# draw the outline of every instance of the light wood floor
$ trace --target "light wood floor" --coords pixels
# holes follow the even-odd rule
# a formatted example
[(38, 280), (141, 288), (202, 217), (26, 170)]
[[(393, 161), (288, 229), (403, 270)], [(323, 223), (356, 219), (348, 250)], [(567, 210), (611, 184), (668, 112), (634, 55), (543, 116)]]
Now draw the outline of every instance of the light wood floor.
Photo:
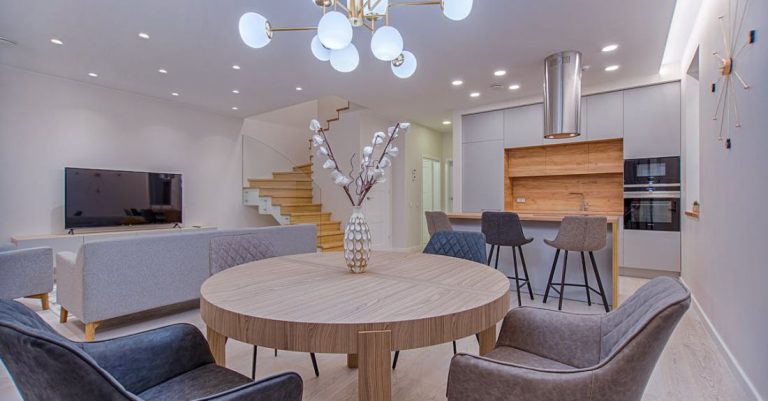
[[(643, 399), (649, 401), (666, 400), (722, 400), (733, 401), (748, 400), (696, 312), (692, 308), (678, 326), (655, 369)], [(346, 368), (346, 357), (342, 355), (317, 354), (320, 378), (314, 376), (309, 354), (280, 351), (276, 358), (271, 350), (259, 349), (257, 376), (262, 377), (289, 370), (298, 372), (304, 379), (304, 401), (334, 400), (341, 401), (357, 399), (357, 371)], [(447, 374), (452, 352), (450, 343), (422, 349), (401, 352), (397, 370), (393, 374), (393, 400), (412, 401), (445, 400)], [(198, 309), (192, 304), (105, 322), (97, 332), (97, 339), (110, 338), (179, 322), (191, 323), (204, 330)], [(249, 376), (252, 346), (232, 341), (227, 346), (227, 366)], [(68, 338), (81, 341), (83, 337), (83, 326), (75, 317), (65, 324), (58, 323), (58, 308), (40, 313), (46, 321)], [(0, 369), (0, 400), (21, 400), (6, 371)], [(625, 299), (647, 280), (622, 277), (620, 281), (620, 298)], [(589, 307), (580, 302), (566, 302), (565, 310), (582, 313), (600, 313), (600, 306)], [(458, 341), (459, 351), (477, 353), (477, 342), (471, 337)], [(524, 300), (525, 304), (542, 307), (541, 297), (537, 296), (535, 301)], [(39, 302), (32, 300), (22, 301), (36, 310), (40, 310)], [(556, 307), (556, 303), (550, 301), (545, 307)], [(511, 300), (516, 306), (516, 296)]]

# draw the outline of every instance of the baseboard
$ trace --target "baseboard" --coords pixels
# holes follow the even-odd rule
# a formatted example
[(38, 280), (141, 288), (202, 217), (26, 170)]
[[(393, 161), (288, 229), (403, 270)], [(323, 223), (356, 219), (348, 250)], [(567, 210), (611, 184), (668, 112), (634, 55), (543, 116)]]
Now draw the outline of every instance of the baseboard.
[[(693, 306), (702, 318), (705, 327), (713, 338), (720, 351), (726, 355), (726, 360), (732, 371), (736, 372), (736, 376), (745, 392), (747, 396), (751, 396), (756, 401), (766, 401), (759, 393), (737, 360), (723, 340), (707, 315), (704, 311), (692, 292), (691, 298)], [(689, 288), (690, 288), (681, 277), (680, 280)]]
[(620, 266), (619, 273), (620, 276), (624, 276), (647, 279), (651, 279), (662, 276), (666, 276), (676, 278), (681, 275), (677, 272), (656, 270), (650, 269), (637, 268), (623, 267)]

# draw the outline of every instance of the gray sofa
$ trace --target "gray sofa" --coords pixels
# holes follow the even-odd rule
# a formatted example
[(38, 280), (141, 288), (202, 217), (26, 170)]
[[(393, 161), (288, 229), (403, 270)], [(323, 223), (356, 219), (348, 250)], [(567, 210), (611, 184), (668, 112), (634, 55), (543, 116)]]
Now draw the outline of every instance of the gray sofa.
[(23, 249), (17, 249), (11, 244), (0, 244), (0, 299), (14, 299), (24, 297), (32, 297), (41, 299), (43, 309), (48, 309), (48, 295), (53, 289), (53, 250), (47, 247)]
[(218, 236), (259, 233), (269, 240), (277, 256), (293, 254), (316, 252), (316, 225), (297, 225), (228, 230), (154, 234), (92, 242), (82, 245), (77, 254), (69, 252), (57, 253), (56, 273), (57, 285), (57, 302), (62, 306), (61, 321), (65, 322), (70, 312), (86, 324), (86, 340), (93, 341), (96, 328), (101, 321), (178, 303), (198, 299), (201, 285), (210, 275), (210, 240)]

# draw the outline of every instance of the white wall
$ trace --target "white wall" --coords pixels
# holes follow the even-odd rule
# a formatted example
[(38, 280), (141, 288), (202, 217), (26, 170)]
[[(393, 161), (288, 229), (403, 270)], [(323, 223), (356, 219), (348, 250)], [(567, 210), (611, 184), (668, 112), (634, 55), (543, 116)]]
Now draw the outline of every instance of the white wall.
[[(765, 174), (768, 169), (768, 114), (765, 109), (768, 104), (768, 55), (764, 33), (768, 31), (768, 2), (752, 1), (744, 22), (745, 32), (737, 41), (743, 45), (748, 29), (758, 30), (758, 41), (733, 63), (736, 69), (752, 86), (751, 90), (736, 89), (743, 128), (729, 128), (733, 146), (729, 151), (717, 139), (720, 122), (711, 120), (718, 98), (710, 92), (710, 85), (719, 78), (718, 63), (712, 55), (714, 51), (723, 51), (718, 16), (727, 15), (727, 0), (705, 0), (688, 47), (680, 71), (687, 68), (696, 49), (700, 45), (700, 91), (701, 95), (699, 148), (701, 216), (699, 220), (685, 218), (683, 226), (683, 257), (682, 276), (691, 289), (698, 303), (746, 379), (756, 398), (768, 398), (768, 347), (765, 342), (768, 337), (768, 292), (764, 286), (768, 281), (768, 266), (766, 253), (768, 218), (764, 204), (768, 196), (768, 186)], [(686, 141), (690, 141), (689, 135), (696, 135), (694, 130), (686, 130)], [(683, 76), (683, 89), (693, 81)]]
[(241, 196), (241, 145), (240, 134), (242, 119), (222, 116), (171, 102), (25, 71), (0, 65), (0, 223), (0, 240), (8, 240), (11, 235), (61, 233), (64, 228), (64, 166), (183, 173), (185, 225), (215, 225), (223, 228), (275, 223), (258, 215), (256, 209), (243, 206)]

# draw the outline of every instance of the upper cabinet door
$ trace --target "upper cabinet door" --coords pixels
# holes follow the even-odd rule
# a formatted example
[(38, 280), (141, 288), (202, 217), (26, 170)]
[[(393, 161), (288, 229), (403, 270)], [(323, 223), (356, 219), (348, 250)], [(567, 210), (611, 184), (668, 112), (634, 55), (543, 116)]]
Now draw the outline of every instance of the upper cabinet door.
[(608, 93), (590, 96), (586, 98), (589, 112), (587, 120), (587, 128), (589, 140), (595, 140), (621, 138), (624, 136), (624, 91)]
[(628, 90), (624, 91), (624, 154), (626, 159), (675, 156), (680, 156), (681, 140), (680, 82), (669, 83)]
[(504, 125), (503, 111), (488, 112), (464, 116), (462, 118), (462, 143), (467, 143), (494, 140), (502, 140)]
[(542, 144), (543, 134), (543, 104), (536, 104), (532, 105), (519, 107), (504, 110), (504, 147), (508, 148), (532, 146), (537, 146)]

